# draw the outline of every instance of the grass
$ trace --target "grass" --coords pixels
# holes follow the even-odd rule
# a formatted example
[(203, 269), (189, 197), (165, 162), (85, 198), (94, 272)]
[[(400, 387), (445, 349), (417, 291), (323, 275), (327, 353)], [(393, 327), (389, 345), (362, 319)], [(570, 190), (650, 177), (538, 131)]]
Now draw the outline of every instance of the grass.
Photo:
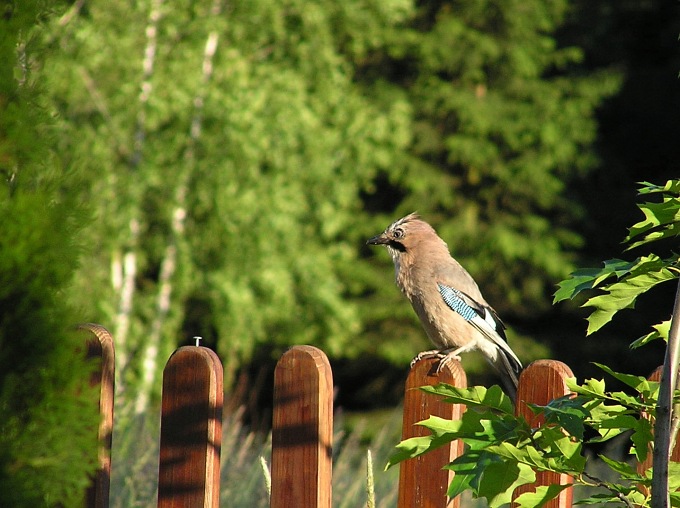
[[(333, 508), (355, 508), (359, 507), (386, 508), (396, 506), (398, 475), (398, 468), (383, 471), (387, 458), (400, 438), (401, 428), (401, 410), (395, 409), (389, 414), (382, 413), (378, 418), (368, 414), (363, 418), (353, 414), (349, 420), (338, 411), (335, 420), (333, 455)], [(122, 411), (117, 415), (112, 458), (111, 499), (110, 506), (114, 508), (155, 507), (157, 500), (159, 441), (158, 421), (140, 416), (127, 417)], [(221, 506), (233, 508), (264, 508), (269, 506), (271, 435), (252, 431), (241, 423), (245, 408), (241, 407), (224, 418), (221, 457), (221, 479), (220, 492)], [(369, 468), (369, 460), (374, 464)]]

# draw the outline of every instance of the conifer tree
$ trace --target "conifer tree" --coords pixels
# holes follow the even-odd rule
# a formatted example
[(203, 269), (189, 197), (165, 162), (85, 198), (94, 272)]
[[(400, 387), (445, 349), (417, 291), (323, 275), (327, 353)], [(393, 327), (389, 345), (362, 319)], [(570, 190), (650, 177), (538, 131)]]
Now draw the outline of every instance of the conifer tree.
[(84, 361), (84, 338), (69, 332), (78, 319), (67, 301), (80, 250), (75, 235), (85, 218), (82, 208), (63, 191), (65, 179), (74, 184), (74, 174), (61, 166), (53, 151), (54, 127), (46, 111), (44, 96), (34, 72), (34, 64), (50, 56), (34, 35), (41, 22), (51, 15), (42, 2), (25, 1), (8, 4), (0, 21), (0, 235), (0, 505), (18, 507), (81, 505), (92, 473), (96, 467), (98, 411), (95, 395), (88, 385), (91, 369)]
[[(376, 183), (376, 192), (367, 196), (367, 205), (378, 203), (378, 210), (392, 217), (417, 210), (434, 224), (458, 259), (471, 271), (502, 316), (528, 317), (548, 309), (553, 284), (568, 273), (582, 238), (575, 230), (582, 210), (568, 189), (591, 171), (597, 161), (592, 149), (597, 129), (595, 112), (602, 100), (616, 90), (619, 81), (615, 73), (592, 71), (586, 73), (578, 67), (583, 53), (577, 46), (558, 47), (555, 35), (570, 4), (566, 0), (484, 1), (458, 0), (419, 2), (417, 14), (408, 27), (394, 32), (386, 50), (367, 58), (362, 70), (363, 81), (378, 98), (406, 97), (413, 110), (412, 162), (401, 172), (385, 173)], [(410, 309), (394, 304), (395, 295), (380, 291), (371, 310), (381, 322), (388, 308)], [(404, 315), (401, 328), (415, 322)], [(381, 328), (378, 335), (391, 337), (393, 333)]]

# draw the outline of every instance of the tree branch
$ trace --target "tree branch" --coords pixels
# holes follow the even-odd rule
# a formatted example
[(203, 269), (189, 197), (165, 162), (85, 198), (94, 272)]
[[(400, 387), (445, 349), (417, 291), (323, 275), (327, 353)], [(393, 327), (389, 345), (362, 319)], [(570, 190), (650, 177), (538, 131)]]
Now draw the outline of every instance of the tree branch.
[(680, 359), (680, 281), (676, 294), (671, 325), (661, 379), (659, 395), (656, 411), (654, 448), (653, 455), (653, 472), (651, 502), (652, 508), (668, 508), (670, 504), (670, 497), (668, 487), (668, 465), (674, 439), (672, 431), (677, 430), (678, 407), (673, 405), (673, 397), (678, 380), (678, 363)]

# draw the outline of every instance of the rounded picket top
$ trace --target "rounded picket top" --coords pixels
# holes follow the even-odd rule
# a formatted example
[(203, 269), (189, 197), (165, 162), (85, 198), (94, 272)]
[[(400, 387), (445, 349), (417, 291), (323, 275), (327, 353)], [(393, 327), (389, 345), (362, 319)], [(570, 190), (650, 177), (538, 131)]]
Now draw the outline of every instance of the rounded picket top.
[(329, 361), (323, 351), (311, 346), (294, 346), (281, 356), (277, 364), (274, 375), (274, 396), (271, 470), (271, 508), (279, 508), (293, 506), (303, 506), (311, 508), (331, 508), (332, 442), (333, 418), (333, 379)]
[(204, 347), (186, 346), (180, 348), (173, 353), (167, 363), (163, 373), (162, 414), (161, 422), (158, 507), (189, 506), (219, 507), (219, 483), (223, 396), (223, 372), (221, 362), (213, 351)]

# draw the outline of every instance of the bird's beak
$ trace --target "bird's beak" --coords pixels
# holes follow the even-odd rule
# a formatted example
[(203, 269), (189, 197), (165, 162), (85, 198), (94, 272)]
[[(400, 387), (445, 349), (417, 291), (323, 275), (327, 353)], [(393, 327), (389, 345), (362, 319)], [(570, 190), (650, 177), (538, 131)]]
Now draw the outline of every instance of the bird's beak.
[(370, 245), (385, 245), (389, 243), (389, 240), (384, 233), (381, 234), (373, 237), (367, 240), (367, 244)]

